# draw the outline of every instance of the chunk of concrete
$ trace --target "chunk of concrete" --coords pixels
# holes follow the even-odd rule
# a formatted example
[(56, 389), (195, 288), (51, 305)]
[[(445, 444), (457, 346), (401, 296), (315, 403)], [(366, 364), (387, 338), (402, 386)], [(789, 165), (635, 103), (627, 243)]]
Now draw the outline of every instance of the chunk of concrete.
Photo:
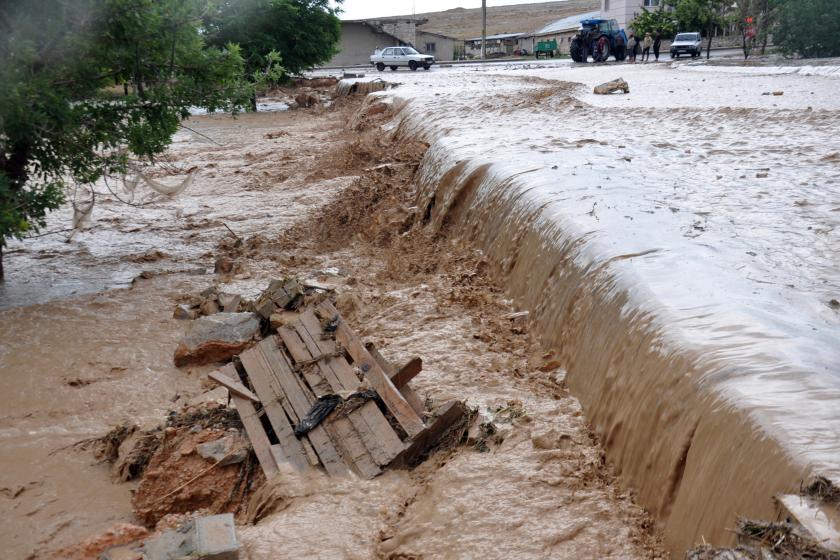
[(620, 78), (599, 85), (594, 88), (594, 94), (607, 95), (617, 92), (621, 92), (628, 95), (630, 91), (628, 83), (622, 78)]
[(261, 325), (259, 316), (252, 313), (218, 313), (213, 315), (202, 317), (190, 323), (187, 333), (182, 339), (175, 351), (174, 358), (175, 365), (179, 367), (191, 364), (205, 364), (226, 361), (249, 347), (259, 334)]
[(196, 549), (195, 544), (195, 538), (194, 523), (190, 522), (177, 530), (164, 532), (160, 536), (147, 540), (143, 546), (143, 552), (147, 560), (180, 560), (186, 558), (192, 558)]
[(198, 518), (174, 531), (168, 531), (153, 539), (144, 542), (143, 551), (147, 560), (239, 560), (239, 544), (237, 540), (233, 514), (222, 514)]
[(225, 466), (240, 463), (247, 459), (248, 453), (248, 447), (246, 442), (241, 438), (235, 435), (228, 435), (217, 440), (203, 443), (196, 446), (197, 453), (202, 457), (214, 463), (218, 462), (219, 466)]
[(238, 560), (239, 545), (236, 534), (233, 514), (224, 514), (200, 518), (195, 521), (195, 531), (196, 553), (201, 560)]

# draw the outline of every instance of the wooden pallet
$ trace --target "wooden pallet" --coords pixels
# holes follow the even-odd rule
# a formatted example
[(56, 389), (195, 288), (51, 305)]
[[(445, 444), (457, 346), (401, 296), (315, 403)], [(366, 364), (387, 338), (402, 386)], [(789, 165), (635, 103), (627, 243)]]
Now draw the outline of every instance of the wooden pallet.
[[(462, 402), (453, 401), (442, 406), (431, 425), (425, 423), (424, 404), (408, 383), (422, 370), (422, 361), (416, 357), (399, 369), (389, 364), (371, 344), (365, 345), (328, 301), (300, 312), (299, 317), (239, 356), (239, 368), (230, 363), (209, 377), (227, 388), (241, 417), (258, 459), (268, 478), (277, 473), (281, 464), (286, 464), (299, 472), (323, 468), (330, 476), (346, 476), (352, 473), (364, 478), (373, 478), (391, 464), (412, 464), (467, 412)], [(363, 385), (360, 373), (368, 387), (374, 388), (395, 422), (394, 426), (375, 402), (371, 399), (348, 414), (337, 410), (304, 436), (297, 438), (293, 430), (320, 396), (353, 393)]]

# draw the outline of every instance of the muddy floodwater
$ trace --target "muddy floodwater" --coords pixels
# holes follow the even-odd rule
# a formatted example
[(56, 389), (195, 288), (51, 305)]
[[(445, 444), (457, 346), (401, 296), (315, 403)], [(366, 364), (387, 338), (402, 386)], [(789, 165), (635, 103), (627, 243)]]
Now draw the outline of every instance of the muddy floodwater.
[[(484, 413), (515, 408), (523, 413), (503, 422), (504, 439), (487, 453), (465, 447), (438, 454), (416, 470), (387, 472), (373, 481), (279, 478), (265, 490), (274, 512), (240, 531), (246, 559), (289, 556), (335, 558), (648, 558), (675, 555), (700, 541), (727, 544), (737, 515), (774, 517), (772, 497), (816, 473), (840, 481), (840, 261), (840, 167), (838, 78), (830, 67), (767, 71), (686, 63), (584, 67), (552, 63), (465, 67), (389, 75), (399, 87), (332, 107), (239, 116), (193, 116), (177, 137), (164, 163), (151, 171), (157, 180), (175, 185), (197, 166), (194, 183), (175, 199), (138, 188), (131, 208), (108, 197), (107, 186), (126, 197), (119, 184), (102, 185), (88, 228), (10, 244), (6, 252), (6, 283), (0, 286), (0, 388), (7, 397), (0, 418), (0, 540), (10, 557), (42, 557), (120, 522), (133, 522), (129, 484), (117, 484), (91, 454), (67, 446), (102, 434), (124, 419), (150, 426), (206, 389), (209, 366), (177, 370), (171, 357), (184, 326), (172, 318), (173, 305), (213, 284), (249, 297), (275, 277), (294, 274), (337, 286), (341, 311), (394, 362), (421, 355), (425, 370), (412, 383), (421, 394), (435, 399), (461, 398)], [(230, 278), (213, 274), (220, 245), (245, 240), (244, 256)], [(332, 241), (275, 242), (296, 226), (321, 223)], [(630, 95), (594, 96), (592, 86), (621, 76), (630, 83)], [(400, 191), (389, 207), (387, 188), (370, 200), (353, 194), (370, 181)], [(53, 213), (47, 232), (67, 228), (72, 208)], [(352, 219), (337, 218), (335, 205), (360, 208)], [(413, 161), (402, 147), (422, 147)], [(365, 117), (376, 102), (386, 108)]]

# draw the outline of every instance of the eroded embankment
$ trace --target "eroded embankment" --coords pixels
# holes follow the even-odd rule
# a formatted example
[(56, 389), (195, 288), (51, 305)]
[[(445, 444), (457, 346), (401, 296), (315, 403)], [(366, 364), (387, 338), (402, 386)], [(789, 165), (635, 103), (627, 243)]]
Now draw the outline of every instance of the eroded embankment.
[(529, 166), (504, 165), (452, 148), (445, 135), (455, 126), (450, 120), (444, 125), (430, 121), (396, 90), (392, 100), (400, 111), (394, 124), (404, 138), (422, 138), (431, 145), (420, 168), (416, 211), (429, 229), (470, 241), (485, 252), (498, 280), (521, 306), (531, 311), (532, 327), (546, 348), (557, 349), (568, 374), (568, 384), (583, 403), (588, 418), (603, 441), (610, 461), (628, 486), (637, 490), (640, 502), (661, 522), (669, 549), (678, 554), (701, 540), (717, 543), (732, 542), (730, 529), (739, 515), (769, 518), (774, 516), (773, 494), (793, 490), (809, 472), (805, 461), (792, 456), (757, 418), (731, 398), (725, 399), (711, 379), (728, 379), (747, 367), (754, 371), (779, 366), (761, 362), (751, 366), (728, 364), (724, 353), (711, 357), (685, 337), (634, 272), (631, 261), (645, 253), (608, 256), (593, 235), (564, 217), (551, 200), (528, 182)]

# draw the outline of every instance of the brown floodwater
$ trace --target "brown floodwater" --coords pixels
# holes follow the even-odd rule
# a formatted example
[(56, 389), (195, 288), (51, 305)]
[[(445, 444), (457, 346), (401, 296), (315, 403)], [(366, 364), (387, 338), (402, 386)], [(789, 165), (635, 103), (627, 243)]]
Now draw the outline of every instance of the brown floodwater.
[[(742, 75), (681, 72), (679, 65), (641, 67), (465, 70), (408, 78), (402, 87), (385, 94), (403, 108), (394, 127), (405, 137), (420, 137), (432, 144), (423, 163), (416, 205), (431, 231), (443, 231), (476, 244), (492, 262), (498, 279), (530, 314), (544, 346), (559, 349), (570, 385), (604, 444), (611, 463), (663, 528), (668, 546), (676, 555), (697, 542), (729, 543), (737, 516), (774, 517), (773, 494), (798, 490), (801, 481), (816, 473), (840, 482), (840, 373), (840, 315), (836, 301), (840, 290), (837, 145), (833, 136), (840, 119), (835, 77)], [(592, 85), (620, 75), (631, 81), (631, 96), (592, 96)], [(764, 94), (783, 89), (784, 99)]]
[[(378, 249), (351, 248), (332, 253), (274, 251), (268, 241), (300, 217), (318, 219), (317, 209), (355, 181), (337, 148), (353, 137), (343, 135), (347, 114), (313, 111), (191, 119), (190, 126), (202, 134), (180, 133), (172, 150), (169, 169), (157, 178), (174, 184), (184, 176), (178, 170), (201, 167), (193, 186), (174, 200), (141, 193), (150, 203), (139, 209), (100, 200), (90, 226), (67, 242), (58, 234), (14, 245), (6, 263), (8, 278), (0, 293), (0, 387), (7, 399), (0, 421), (0, 514), (4, 518), (0, 541), (10, 557), (37, 558), (133, 518), (129, 501), (132, 484), (113, 484), (107, 465), (98, 464), (90, 452), (65, 447), (80, 440), (98, 436), (126, 419), (142, 425), (158, 424), (168, 412), (202, 391), (205, 368), (175, 369), (170, 359), (184, 325), (172, 319), (173, 304), (219, 280), (212, 272), (218, 242), (231, 236), (226, 225), (243, 238), (257, 238), (236, 276), (222, 283), (223, 290), (251, 295), (275, 276), (291, 274), (328, 280), (362, 304), (353, 318), (394, 362), (422, 355), (425, 371), (412, 383), (424, 395), (438, 399), (461, 398), (485, 413), (518, 401), (525, 416), (500, 424), (505, 440), (485, 453), (468, 448), (441, 455), (414, 472), (390, 472), (372, 481), (281, 478), (274, 482), (275, 512), (254, 526), (240, 528), (246, 559), (276, 558), (278, 551), (303, 557), (354, 558), (413, 556), (460, 558), (475, 556), (647, 558), (661, 554), (644, 511), (612, 481), (577, 400), (564, 389), (562, 370), (541, 371), (544, 354), (503, 316), (514, 310), (509, 302), (488, 288), (476, 288), (476, 299), (488, 304), (482, 311), (451, 300), (454, 277), (446, 272), (400, 280), (388, 276), (387, 257)], [(69, 215), (65, 209), (51, 217), (50, 228), (61, 229)], [(144, 270), (151, 279), (134, 279)]]

